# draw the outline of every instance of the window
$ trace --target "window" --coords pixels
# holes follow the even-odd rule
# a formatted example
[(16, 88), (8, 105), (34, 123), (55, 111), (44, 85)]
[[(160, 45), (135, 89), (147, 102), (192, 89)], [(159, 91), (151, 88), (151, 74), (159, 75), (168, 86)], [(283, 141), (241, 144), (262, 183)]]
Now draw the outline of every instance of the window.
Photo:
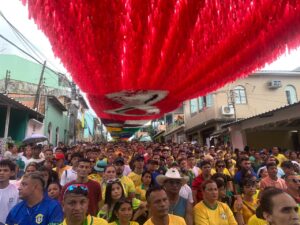
[(199, 107), (199, 111), (203, 110), (205, 107), (204, 97), (199, 97), (198, 100)]
[(211, 107), (213, 104), (213, 95), (211, 94), (206, 95), (208, 96), (199, 97), (198, 99), (199, 111), (201, 111), (206, 107)]
[(206, 105), (207, 107), (211, 107), (213, 104), (213, 95), (212, 94), (208, 94), (206, 97)]
[(193, 114), (197, 112), (198, 110), (198, 104), (197, 99), (193, 99), (191, 100), (190, 101), (190, 110), (191, 114)]
[(287, 85), (285, 89), (285, 91), (287, 99), (288, 104), (292, 104), (297, 102), (298, 101), (297, 98), (296, 88), (295, 90), (294, 86), (290, 85)]
[(235, 98), (235, 104), (247, 104), (247, 102), (245, 88), (241, 86), (238, 86), (234, 88)]

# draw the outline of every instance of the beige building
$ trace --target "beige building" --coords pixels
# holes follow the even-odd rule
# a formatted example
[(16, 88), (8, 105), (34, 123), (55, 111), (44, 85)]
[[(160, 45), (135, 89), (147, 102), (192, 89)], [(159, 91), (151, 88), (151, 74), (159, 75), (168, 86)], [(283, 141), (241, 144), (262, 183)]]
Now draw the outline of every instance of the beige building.
[[(225, 124), (251, 117), (288, 105), (298, 102), (300, 89), (300, 71), (261, 71), (251, 74), (248, 78), (240, 79), (221, 88), (207, 95), (193, 99), (184, 102), (184, 129), (187, 139), (191, 141), (197, 141), (202, 144), (216, 144), (216, 142), (226, 142), (231, 140), (230, 135), (227, 128), (221, 128)], [(246, 144), (244, 140), (243, 145)], [(229, 135), (223, 135), (227, 133)], [(240, 144), (238, 147), (242, 147)]]

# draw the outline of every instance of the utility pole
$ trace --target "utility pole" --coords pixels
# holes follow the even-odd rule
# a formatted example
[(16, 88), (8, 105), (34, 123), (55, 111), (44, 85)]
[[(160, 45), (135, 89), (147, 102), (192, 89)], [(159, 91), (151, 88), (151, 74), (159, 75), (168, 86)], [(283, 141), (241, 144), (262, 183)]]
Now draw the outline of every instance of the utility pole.
[(233, 108), (234, 112), (234, 120), (237, 121), (236, 111), (235, 102), (235, 96), (236, 94), (234, 90), (230, 90), (229, 103), (228, 105), (230, 106), (230, 104)]
[(46, 61), (44, 61), (44, 62), (41, 73), (39, 83), (38, 85), (36, 94), (33, 107), (34, 110), (38, 111), (39, 107), (40, 98), (41, 88), (42, 84), (44, 80), (43, 78), (46, 65)]
[(7, 70), (6, 72), (5, 83), (4, 93), (7, 94), (8, 92), (8, 87), (10, 79), (10, 75), (11, 71)]
[(72, 140), (73, 138), (74, 145), (76, 142), (76, 123), (78, 111), (78, 109), (75, 103), (76, 103), (77, 97), (77, 92), (76, 85), (73, 81), (71, 84), (71, 102), (69, 110), (70, 115), (69, 132), (70, 130), (69, 136)]

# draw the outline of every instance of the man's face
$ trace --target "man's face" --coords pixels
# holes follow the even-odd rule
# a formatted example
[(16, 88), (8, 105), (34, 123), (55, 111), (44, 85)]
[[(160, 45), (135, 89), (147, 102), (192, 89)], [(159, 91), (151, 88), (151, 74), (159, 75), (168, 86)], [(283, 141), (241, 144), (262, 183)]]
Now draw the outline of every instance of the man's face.
[(182, 185), (181, 180), (177, 179), (169, 179), (164, 182), (164, 186), (166, 191), (176, 195), (178, 194), (180, 190)]
[(248, 160), (244, 160), (243, 162), (242, 160), (241, 166), (243, 169), (248, 170), (251, 168), (251, 162)]
[(267, 214), (269, 213), (264, 212), (264, 218), (270, 223), (268, 224), (277, 225), (299, 225), (300, 223), (299, 221), (298, 206), (294, 199), (289, 195), (285, 193), (274, 196), (272, 199), (273, 203), (273, 207), (272, 214)]
[(161, 191), (155, 191), (150, 194), (148, 202), (149, 208), (151, 212), (151, 214), (155, 217), (164, 217), (168, 214), (169, 206), (170, 205), (166, 192), (163, 190), (159, 190)]
[(142, 159), (137, 159), (139, 160), (135, 160), (134, 164), (135, 168), (139, 169), (143, 169), (144, 165), (144, 160)]
[(153, 151), (151, 147), (148, 147), (146, 151), (147, 151), (147, 154), (151, 156), (153, 152)]
[(124, 164), (120, 162), (117, 162), (115, 165), (116, 170), (116, 174), (119, 176), (121, 176), (123, 174), (124, 168)]
[(2, 166), (4, 167), (0, 167), (0, 182), (10, 181), (9, 180), (9, 178), (14, 175), (14, 171), (11, 171), (9, 167), (7, 166)]
[(39, 181), (36, 181), (30, 178), (23, 178), (20, 185), (18, 189), (19, 191), (19, 196), (21, 199), (26, 200), (31, 196), (33, 192), (37, 187), (38, 184), (36, 183)]
[(188, 169), (188, 165), (186, 160), (182, 160), (180, 163), (180, 166), (181, 170), (187, 170)]
[(33, 157), (35, 158), (39, 158), (39, 156), (41, 152), (38, 148), (34, 148), (33, 151)]
[(267, 168), (268, 174), (270, 177), (276, 177), (277, 175), (277, 167), (275, 166), (269, 166), (271, 167)]
[(211, 173), (211, 166), (207, 164), (205, 165), (201, 168), (203, 175), (210, 175)]
[(159, 155), (155, 155), (151, 158), (154, 160), (158, 162), (160, 162), (160, 156)]
[(152, 172), (158, 169), (159, 165), (158, 167), (158, 164), (153, 163), (149, 163), (148, 165), (147, 163), (147, 169), (151, 172)]
[(52, 160), (53, 158), (53, 154), (52, 150), (48, 150), (44, 152), (45, 160)]
[(276, 155), (274, 156), (278, 155), (279, 151), (278, 147), (273, 147), (272, 150), (273, 155)]
[(192, 168), (196, 165), (196, 161), (195, 157), (189, 157), (188, 160), (188, 164), (190, 168)]
[(87, 214), (88, 208), (88, 202), (89, 202), (87, 197), (80, 195), (70, 193), (65, 196), (65, 197), (62, 204), (65, 217), (71, 222), (73, 222), (77, 224), (79, 220), (80, 221), (84, 221)]
[(83, 178), (88, 176), (91, 171), (91, 166), (89, 162), (79, 162), (77, 169), (77, 173), (78, 177), (83, 177)]
[(288, 189), (292, 189), (291, 190), (300, 192), (300, 176), (298, 175), (290, 175), (286, 180), (286, 182)]
[(77, 167), (78, 165), (79, 157), (75, 156), (77, 157), (73, 157), (71, 161), (72, 166)]
[(30, 146), (27, 146), (25, 150), (25, 154), (28, 158), (31, 157), (32, 157), (32, 150)]

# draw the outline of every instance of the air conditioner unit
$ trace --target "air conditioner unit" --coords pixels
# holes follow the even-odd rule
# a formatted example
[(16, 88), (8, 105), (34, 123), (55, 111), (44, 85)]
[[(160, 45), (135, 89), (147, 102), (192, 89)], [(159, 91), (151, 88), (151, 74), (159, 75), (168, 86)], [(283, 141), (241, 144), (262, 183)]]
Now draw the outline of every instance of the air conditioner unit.
[(268, 83), (268, 87), (271, 89), (276, 89), (281, 87), (282, 85), (280, 80), (273, 80)]
[(231, 106), (225, 105), (227, 106), (222, 106), (221, 109), (222, 116), (223, 115), (227, 116), (234, 115), (234, 108)]

